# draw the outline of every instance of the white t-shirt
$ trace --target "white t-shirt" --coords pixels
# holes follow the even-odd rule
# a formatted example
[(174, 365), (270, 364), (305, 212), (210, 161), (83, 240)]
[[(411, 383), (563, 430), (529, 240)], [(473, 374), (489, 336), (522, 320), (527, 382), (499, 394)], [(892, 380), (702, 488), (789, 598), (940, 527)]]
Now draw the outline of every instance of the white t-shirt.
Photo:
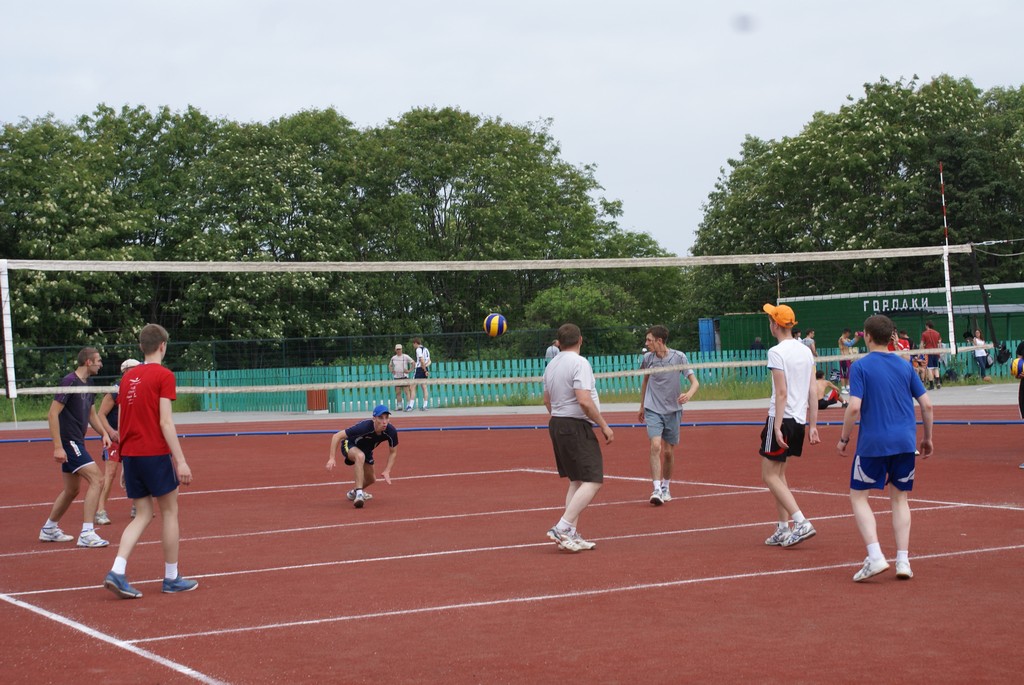
[(595, 406), (600, 410), (600, 404), (594, 375), (590, 362), (574, 351), (562, 351), (549, 362), (545, 370), (543, 385), (551, 404), (551, 416), (574, 418), (589, 420), (583, 411), (575, 395), (575, 390), (589, 390)]
[(404, 353), (394, 354), (390, 361), (391, 368), (394, 378), (401, 379), (407, 378), (410, 370), (413, 364), (413, 359)]
[[(784, 418), (793, 418), (801, 425), (806, 424), (808, 408), (808, 394), (815, 367), (814, 358), (809, 349), (798, 340), (787, 339), (769, 349), (767, 365), (769, 369), (780, 369), (784, 372), (787, 388), (787, 396)], [(771, 400), (769, 408), (769, 417), (775, 417), (775, 407), (776, 389), (773, 377)]]
[(416, 349), (416, 368), (422, 368), (427, 371), (431, 363), (429, 349), (422, 345)]

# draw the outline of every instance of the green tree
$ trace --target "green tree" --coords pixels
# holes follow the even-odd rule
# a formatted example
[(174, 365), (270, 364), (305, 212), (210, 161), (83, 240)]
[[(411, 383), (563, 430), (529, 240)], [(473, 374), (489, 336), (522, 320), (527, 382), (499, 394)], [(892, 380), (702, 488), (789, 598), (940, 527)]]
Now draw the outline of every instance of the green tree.
[[(937, 165), (945, 161), (947, 201), (953, 220), (950, 243), (1024, 236), (1019, 218), (1024, 209), (1021, 138), (1024, 122), (1021, 90), (982, 92), (968, 80), (942, 76), (920, 87), (915, 80), (866, 84), (864, 96), (832, 113), (817, 113), (798, 135), (771, 142), (748, 137), (710, 195), (692, 254), (777, 253), (939, 245), (944, 241)], [(851, 291), (881, 284), (902, 288), (935, 287), (940, 266), (936, 258), (912, 265), (900, 261), (848, 263), (826, 269), (793, 263), (736, 267), (699, 268), (691, 278), (695, 301), (715, 312), (751, 310), (781, 294), (789, 296)], [(997, 281), (1008, 275), (1008, 263), (987, 275)], [(970, 281), (960, 262), (954, 279)]]

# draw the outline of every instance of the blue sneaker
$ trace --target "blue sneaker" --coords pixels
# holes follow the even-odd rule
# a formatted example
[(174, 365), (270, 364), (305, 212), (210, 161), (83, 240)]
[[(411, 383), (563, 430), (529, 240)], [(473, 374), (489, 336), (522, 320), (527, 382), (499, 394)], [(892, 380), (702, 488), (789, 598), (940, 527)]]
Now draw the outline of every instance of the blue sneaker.
[(112, 571), (106, 575), (103, 586), (122, 599), (133, 599), (142, 597), (142, 593), (129, 584), (124, 574), (117, 574)]
[(187, 592), (196, 589), (199, 583), (196, 580), (184, 578), (179, 575), (176, 579), (171, 580), (164, 578), (162, 586), (162, 593), (176, 593)]

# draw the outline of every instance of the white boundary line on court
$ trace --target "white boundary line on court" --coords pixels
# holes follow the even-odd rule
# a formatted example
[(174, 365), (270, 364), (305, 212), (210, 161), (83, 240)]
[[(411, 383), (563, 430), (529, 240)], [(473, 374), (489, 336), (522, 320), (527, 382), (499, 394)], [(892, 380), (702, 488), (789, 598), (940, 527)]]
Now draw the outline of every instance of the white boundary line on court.
[[(399, 561), (469, 554), (494, 552), (550, 546), (551, 542), (545, 541), (414, 553), (395, 555), (336, 560), (260, 568), (251, 568), (202, 574), (190, 574), (190, 578), (201, 579), (240, 576), (263, 573), (288, 572), (307, 569), (373, 563)], [(594, 542), (619, 540), (628, 540), (713, 532), (774, 525), (774, 521), (756, 521), (752, 522), (716, 526), (638, 533), (591, 538)], [(97, 585), (87, 585), (24, 591), (7, 593), (13, 597), (69, 592), (92, 591), (97, 589)], [(400, 522), (417, 522), (442, 519), (470, 517), (482, 515), (503, 515), (533, 512), (537, 509), (492, 511), (482, 514), (450, 515), (401, 520)], [(955, 509), (957, 505), (938, 505), (918, 508), (914, 512)], [(815, 521), (846, 519), (853, 518), (852, 513), (816, 517)], [(133, 581), (133, 585), (144, 585), (162, 583), (162, 578)], [(722, 496), (730, 493), (718, 495), (704, 495), (696, 497)], [(635, 503), (634, 499), (619, 504)], [(891, 511), (878, 511), (883, 516)], [(292, 529), (292, 532), (299, 532), (305, 529)], [(399, 522), (394, 519), (388, 523)]]
[[(429, 606), (418, 608), (335, 616), (314, 619), (175, 634), (128, 640), (129, 644), (135, 644), (281, 629), (367, 619), (395, 617), (516, 604), (573, 599), (638, 591), (676, 587), (706, 583), (833, 570), (853, 567), (851, 563), (842, 563), (799, 568), (734, 574), (629, 585), (561, 593), (483, 601)], [(1024, 545), (1013, 545), (916, 556), (915, 559), (947, 558), (961, 556), (1019, 550), (1024, 549)]]
[[(271, 529), (244, 533), (183, 537), (180, 542), (194, 542), (254, 536), (274, 535), (349, 527), (407, 523), (478, 516), (486, 516), (561, 510), (561, 505), (534, 508), (442, 515), (422, 517), (336, 523), (295, 528)], [(767, 487), (745, 485), (688, 481), (677, 481), (678, 485), (729, 489), (735, 492), (683, 496), (674, 498), (679, 500), (762, 493), (767, 493)], [(485, 476), (516, 473), (554, 475), (556, 471), (533, 468), (514, 468), (501, 470), (430, 474), (402, 477), (394, 480), (415, 480), (462, 476)], [(985, 504), (918, 499), (910, 498), (911, 504), (929, 504), (956, 507), (993, 509), (1011, 511), (1024, 511), (1024, 506)], [(323, 484), (299, 484), (202, 491), (194, 494), (210, 494), (217, 495), (255, 490), (283, 490), (324, 485), (339, 486), (339, 482)], [(21, 552), (0, 553), (0, 559), (62, 553), (83, 553), (76, 546), (58, 546)], [(847, 492), (839, 493), (797, 488), (793, 490), (795, 494), (837, 497), (849, 497)], [(591, 503), (591, 507), (617, 506), (635, 504), (637, 499)], [(647, 482), (647, 477), (613, 476), (606, 475), (604, 479), (637, 482)], [(160, 544), (159, 540), (139, 541), (138, 546)], [(871, 499), (888, 500), (886, 495), (870, 495)]]
[(167, 668), (198, 681), (210, 685), (224, 685), (224, 682), (184, 665), (161, 656), (138, 646), (132, 642), (119, 639), (90, 627), (72, 619), (33, 605), (6, 594), (0, 593), (0, 599), (13, 605), (31, 612), (100, 641), (104, 642)]

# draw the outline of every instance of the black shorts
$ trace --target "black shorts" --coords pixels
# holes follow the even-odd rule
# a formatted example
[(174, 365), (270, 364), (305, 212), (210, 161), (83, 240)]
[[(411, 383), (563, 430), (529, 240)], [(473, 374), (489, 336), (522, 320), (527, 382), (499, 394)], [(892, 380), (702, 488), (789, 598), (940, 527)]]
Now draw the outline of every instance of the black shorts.
[(589, 420), (564, 417), (551, 417), (549, 421), (549, 431), (559, 475), (573, 481), (579, 481), (593, 483), (603, 483), (603, 460), (599, 443)]
[(427, 372), (421, 368), (416, 368), (414, 376), (417, 379), (423, 379), (427, 378)]
[[(355, 445), (350, 445), (349, 441), (346, 439), (341, 442), (341, 452), (344, 458), (344, 464), (351, 466), (356, 462), (350, 458), (349, 453), (350, 447), (355, 447)], [(356, 449), (360, 449), (363, 453), (365, 458), (365, 463), (368, 465), (374, 465), (373, 455), (372, 451), (367, 451), (357, 447)]]
[(770, 460), (775, 461), (785, 462), (788, 457), (799, 457), (802, 453), (802, 448), (805, 436), (805, 426), (790, 418), (782, 419), (781, 432), (789, 448), (783, 448), (776, 442), (774, 433), (775, 417), (768, 417), (762, 430), (761, 437), (760, 455)]

